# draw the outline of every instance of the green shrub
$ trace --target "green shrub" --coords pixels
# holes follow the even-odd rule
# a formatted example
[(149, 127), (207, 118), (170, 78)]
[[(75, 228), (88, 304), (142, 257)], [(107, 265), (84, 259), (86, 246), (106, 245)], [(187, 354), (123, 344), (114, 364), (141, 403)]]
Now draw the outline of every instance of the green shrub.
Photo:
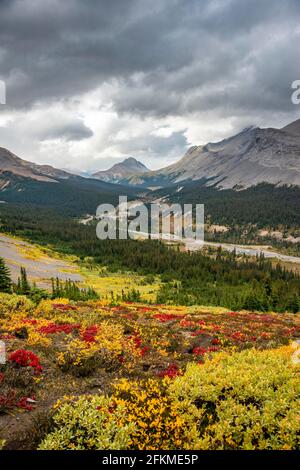
[(34, 306), (32, 302), (27, 298), (25, 296), (21, 296), (14, 294), (0, 293), (0, 318), (3, 318), (7, 315), (14, 311), (29, 312)]
[(83, 396), (60, 404), (53, 417), (54, 427), (54, 431), (48, 435), (38, 447), (39, 450), (122, 450), (127, 448), (129, 444), (131, 430), (133, 430), (133, 425), (129, 424), (124, 426), (120, 424), (121, 419), (125, 412), (124, 408), (119, 406), (111, 410), (111, 399), (104, 396)]
[(177, 378), (170, 386), (170, 392), (173, 398), (178, 401), (187, 413), (192, 413), (196, 410), (202, 412), (198, 423), (199, 437), (197, 448), (204, 449), (300, 449), (300, 422), (299, 418), (300, 400), (300, 382), (297, 373), (297, 366), (293, 366), (291, 359), (292, 351), (290, 347), (283, 347), (279, 349), (266, 351), (248, 350), (230, 355), (220, 354), (203, 365), (193, 364), (189, 365), (185, 374)]

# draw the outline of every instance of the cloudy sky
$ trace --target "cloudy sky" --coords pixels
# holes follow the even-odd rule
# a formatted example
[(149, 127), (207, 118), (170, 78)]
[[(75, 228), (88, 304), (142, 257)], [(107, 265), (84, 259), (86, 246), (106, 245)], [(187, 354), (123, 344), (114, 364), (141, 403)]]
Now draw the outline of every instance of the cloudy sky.
[(88, 170), (105, 169), (125, 157), (134, 156), (155, 170), (180, 158), (188, 146), (219, 140), (236, 132), (249, 125), (280, 127), (300, 116), (300, 106), (291, 104), (291, 83), (300, 78), (300, 0), (29, 0), (0, 0), (0, 79), (5, 81), (7, 90), (7, 105), (0, 105), (0, 146), (6, 147), (23, 158), (40, 163), (48, 163), (61, 168)]

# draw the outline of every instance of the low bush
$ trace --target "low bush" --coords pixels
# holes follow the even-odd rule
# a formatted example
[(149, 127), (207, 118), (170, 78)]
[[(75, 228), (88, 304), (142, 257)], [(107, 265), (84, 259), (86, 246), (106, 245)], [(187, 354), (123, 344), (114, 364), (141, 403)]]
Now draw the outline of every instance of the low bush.
[(133, 424), (121, 425), (125, 410), (121, 405), (113, 406), (111, 399), (104, 396), (82, 396), (57, 405), (57, 410), (53, 417), (54, 427), (54, 431), (49, 434), (38, 447), (39, 450), (122, 450), (128, 447), (130, 439), (130, 435), (133, 430)]
[(300, 423), (299, 419), (300, 391), (299, 371), (292, 363), (291, 358), (292, 350), (289, 346), (274, 350), (259, 351), (252, 349), (233, 354), (221, 353), (202, 365), (189, 364), (185, 374), (176, 378), (170, 385), (170, 393), (173, 398), (188, 414), (194, 411), (201, 412), (198, 427), (199, 436), (196, 448), (205, 449), (244, 449), (248, 450), (277, 449), (297, 449), (300, 445)]
[(160, 450), (191, 449), (195, 448), (195, 440), (197, 436), (196, 420), (195, 418), (198, 414), (196, 409), (196, 414), (183, 414), (179, 403), (175, 403), (170, 396), (168, 392), (169, 380), (160, 381), (154, 379), (150, 379), (138, 382), (131, 382), (126, 379), (122, 379), (115, 387), (114, 399), (116, 403), (125, 407), (126, 413), (122, 418), (123, 425), (130, 423), (134, 423), (134, 430), (131, 434), (131, 438), (128, 449), (149, 450)]
[(0, 319), (10, 315), (14, 311), (24, 312), (28, 312), (33, 309), (34, 305), (26, 296), (21, 296), (14, 294), (0, 293)]
[(7, 363), (1, 366), (0, 373), (0, 414), (6, 413), (16, 408), (22, 409), (30, 412), (33, 408), (32, 401), (35, 396), (36, 384), (42, 371), (42, 367), (38, 357), (30, 351), (24, 350), (17, 350), (9, 355)]

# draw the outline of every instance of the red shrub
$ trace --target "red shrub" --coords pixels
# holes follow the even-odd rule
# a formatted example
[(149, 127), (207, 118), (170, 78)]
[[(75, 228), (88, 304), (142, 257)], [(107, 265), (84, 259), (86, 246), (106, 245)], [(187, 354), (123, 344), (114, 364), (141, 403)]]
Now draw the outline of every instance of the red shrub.
[(202, 347), (198, 346), (200, 347), (195, 347), (193, 350), (193, 354), (199, 356), (197, 355), (201, 355), (203, 356), (207, 351), (207, 349), (203, 347)]
[[(23, 409), (27, 411), (31, 411), (33, 410), (33, 406), (27, 402), (29, 397), (23, 396), (25, 397), (21, 397), (16, 404), (17, 407)], [(31, 399), (35, 400), (35, 397), (33, 396), (32, 395)]]
[(213, 338), (211, 342), (212, 345), (218, 345), (222, 342), (217, 338)]
[(96, 337), (98, 330), (98, 329), (97, 325), (93, 325), (89, 327), (88, 327), (84, 330), (81, 333), (81, 339), (87, 343), (91, 343), (96, 342), (95, 336)]
[(81, 325), (77, 324), (64, 324), (58, 325), (54, 323), (51, 323), (46, 326), (43, 326), (38, 329), (38, 333), (39, 332), (43, 334), (53, 334), (63, 332), (66, 334), (68, 334), (72, 333), (75, 329), (79, 329)]
[(155, 318), (159, 320), (159, 321), (163, 323), (171, 321), (176, 319), (180, 319), (184, 318), (184, 315), (169, 314), (165, 313), (160, 313), (162, 314), (155, 314), (154, 317)]
[(177, 364), (175, 363), (171, 363), (168, 367), (168, 368), (164, 370), (159, 372), (158, 375), (160, 377), (166, 377), (173, 378), (181, 374), (180, 370)]
[(9, 361), (14, 363), (21, 367), (31, 367), (34, 371), (36, 373), (41, 373), (42, 371), (42, 367), (40, 363), (39, 358), (32, 352), (27, 350), (21, 349), (20, 349), (10, 354), (9, 358)]
[(33, 325), (37, 324), (37, 320), (35, 319), (23, 319), (22, 322), (24, 324), (29, 324)]
[(242, 332), (238, 331), (236, 332), (234, 332), (231, 336), (232, 339), (236, 341), (243, 342), (247, 341), (245, 336)]

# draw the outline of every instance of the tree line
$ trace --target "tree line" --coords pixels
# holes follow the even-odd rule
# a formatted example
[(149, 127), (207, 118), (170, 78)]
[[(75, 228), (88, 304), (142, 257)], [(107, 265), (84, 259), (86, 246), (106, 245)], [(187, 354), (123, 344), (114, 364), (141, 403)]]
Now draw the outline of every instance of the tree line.
[(43, 212), (30, 207), (26, 211), (14, 206), (2, 219), (2, 230), (15, 234), (45, 245), (50, 244), (63, 253), (74, 254), (83, 262), (87, 257), (94, 266), (107, 266), (109, 271), (128, 270), (144, 275), (159, 275), (162, 281), (162, 285), (158, 293), (157, 302), (172, 303), (187, 305), (196, 304), (225, 306), (234, 309), (242, 309), (283, 312), (284, 311), (299, 311), (300, 301), (300, 278), (298, 274), (282, 267), (278, 263), (274, 268), (271, 261), (261, 256), (254, 258), (224, 252), (220, 250), (205, 252), (184, 252), (157, 241), (113, 240), (97, 240), (94, 224), (83, 225), (72, 219), (63, 217), (49, 211)]

